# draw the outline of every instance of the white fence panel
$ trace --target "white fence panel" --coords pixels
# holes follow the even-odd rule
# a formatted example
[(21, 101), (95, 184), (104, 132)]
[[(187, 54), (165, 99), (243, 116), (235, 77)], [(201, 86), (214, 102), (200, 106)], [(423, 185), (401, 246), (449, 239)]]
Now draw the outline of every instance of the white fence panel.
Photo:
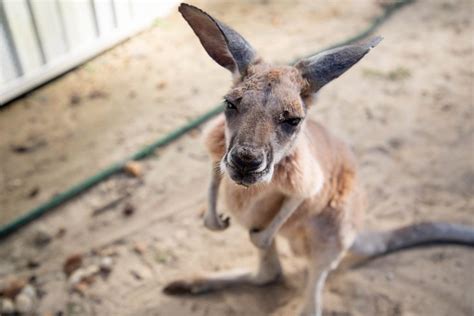
[(60, 10), (58, 2), (54, 0), (30, 0), (38, 31), (42, 47), (47, 61), (49, 61), (67, 52), (68, 50), (65, 31), (63, 27), (60, 15)]
[(94, 40), (97, 35), (94, 19), (93, 8), (90, 1), (86, 0), (60, 0), (59, 2), (64, 22), (69, 46), (72, 50), (87, 44)]
[(131, 6), (130, 1), (126, 0), (113, 0), (117, 21), (117, 23), (119, 28), (124, 27), (125, 27), (131, 23), (132, 17)]
[(99, 31), (100, 36), (105, 36), (113, 32), (114, 28), (116, 27), (115, 14), (113, 10), (113, 4), (112, 0), (94, 0), (94, 6), (96, 11), (96, 15), (98, 23)]
[(43, 63), (42, 57), (38, 45), (38, 41), (35, 35), (34, 30), (33, 21), (30, 14), (26, 0), (3, 0), (5, 12), (9, 18), (10, 28), (23, 73), (31, 72), (40, 67)]
[(177, 4), (177, 0), (0, 0), (0, 105), (28, 91), (50, 79), (72, 68), (151, 24), (155, 18), (168, 14)]
[[(17, 68), (15, 65), (16, 63), (13, 56), (8, 43), (9, 42), (8, 35), (11, 33), (6, 31), (6, 25), (0, 23), (0, 66), (1, 64), (0, 71), (0, 85), (9, 81), (12, 80), (19, 75)], [(0, 11), (0, 19), (4, 20), (5, 18), (3, 11)]]

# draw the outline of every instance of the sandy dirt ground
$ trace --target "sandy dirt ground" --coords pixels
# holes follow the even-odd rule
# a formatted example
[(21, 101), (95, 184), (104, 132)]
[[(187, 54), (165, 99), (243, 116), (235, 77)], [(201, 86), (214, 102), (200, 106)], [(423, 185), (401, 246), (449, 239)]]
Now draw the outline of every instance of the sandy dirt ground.
[[(255, 265), (255, 254), (244, 231), (235, 225), (223, 233), (208, 232), (203, 226), (200, 215), (204, 206), (209, 170), (209, 161), (200, 140), (201, 132), (199, 128), (142, 162), (143, 177), (116, 175), (0, 243), (0, 288), (8, 286), (12, 280), (30, 279), (39, 296), (34, 308), (38, 315), (216, 315), (292, 315), (301, 300), (305, 277), (301, 261), (293, 256), (282, 239), (279, 244), (287, 277), (282, 284), (257, 289), (241, 288), (195, 297), (167, 297), (160, 292), (164, 284), (179, 276)], [(324, 89), (310, 115), (353, 145), (370, 198), (367, 229), (386, 229), (417, 221), (436, 220), (474, 225), (473, 112), (474, 44), (473, 1), (434, 0), (417, 2), (402, 9), (377, 31), (386, 38), (370, 55), (341, 78)], [(185, 22), (175, 13), (147, 31), (0, 110), (0, 223), (4, 223), (113, 162), (122, 158), (209, 109), (218, 102), (230, 84), (229, 75), (208, 57)], [(474, 315), (474, 251), (465, 248), (448, 246), (413, 250), (379, 259), (356, 269), (341, 269), (331, 275), (324, 293), (325, 315), (375, 316), (422, 315)], [(310, 53), (347, 37), (364, 28), (382, 9), (375, 1), (203, 1), (194, 2), (234, 27), (246, 37), (266, 59), (282, 63)], [(64, 275), (63, 266), (68, 257), (70, 270), (82, 258), (81, 266), (72, 276), (91, 274), (78, 284)]]

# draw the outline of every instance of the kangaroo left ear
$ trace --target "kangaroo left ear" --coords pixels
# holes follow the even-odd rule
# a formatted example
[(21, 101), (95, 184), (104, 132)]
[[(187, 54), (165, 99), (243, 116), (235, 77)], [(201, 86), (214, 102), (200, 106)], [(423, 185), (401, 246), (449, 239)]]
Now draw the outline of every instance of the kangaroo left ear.
[(226, 68), (233, 73), (238, 73), (244, 76), (249, 65), (257, 59), (257, 55), (249, 43), (238, 33), (229, 27), (198, 8), (188, 4), (182, 3), (178, 9), (198, 37), (209, 56), (215, 60), (220, 65)]
[(341, 75), (361, 59), (374, 47), (382, 40), (382, 37), (375, 37), (367, 42), (339, 47), (322, 52), (310, 57), (301, 60), (296, 63), (295, 66), (301, 73), (304, 79), (307, 81), (308, 85), (303, 89), (302, 94), (307, 95), (314, 93), (321, 89), (326, 84), (335, 79)]

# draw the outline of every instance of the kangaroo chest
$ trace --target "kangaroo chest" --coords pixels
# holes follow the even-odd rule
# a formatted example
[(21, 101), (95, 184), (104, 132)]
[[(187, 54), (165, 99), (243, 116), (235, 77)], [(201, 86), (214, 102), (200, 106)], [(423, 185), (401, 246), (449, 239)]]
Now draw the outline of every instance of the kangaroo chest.
[(242, 226), (249, 229), (256, 228), (262, 228), (267, 225), (279, 210), (283, 202), (284, 196), (271, 186), (267, 185), (260, 185), (257, 187), (251, 187), (247, 188), (236, 184), (225, 175), (222, 181), (222, 193), (224, 205), (225, 207)]

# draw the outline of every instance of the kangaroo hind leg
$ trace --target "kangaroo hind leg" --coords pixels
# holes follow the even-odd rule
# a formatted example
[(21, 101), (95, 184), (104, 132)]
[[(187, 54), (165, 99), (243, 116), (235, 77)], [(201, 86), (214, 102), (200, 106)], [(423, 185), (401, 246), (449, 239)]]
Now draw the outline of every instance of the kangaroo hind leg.
[(177, 280), (170, 283), (164, 288), (164, 292), (171, 295), (190, 294), (199, 294), (223, 289), (235, 286), (244, 285), (251, 285), (262, 286), (279, 280), (282, 275), (282, 271), (280, 262), (277, 251), (275, 241), (268, 249), (258, 249), (259, 259), (258, 271), (254, 272), (242, 270), (235, 270), (210, 274), (197, 278), (186, 280)]

